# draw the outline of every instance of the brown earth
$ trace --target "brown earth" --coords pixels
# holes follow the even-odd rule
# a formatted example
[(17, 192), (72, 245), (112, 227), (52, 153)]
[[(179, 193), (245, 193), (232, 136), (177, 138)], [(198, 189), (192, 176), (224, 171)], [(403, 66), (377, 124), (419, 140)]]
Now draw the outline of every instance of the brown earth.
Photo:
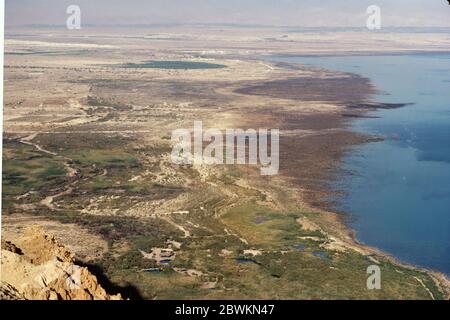
[(88, 269), (77, 265), (74, 261), (74, 254), (58, 243), (54, 237), (46, 234), (40, 229), (36, 227), (28, 227), (22, 238), (18, 240), (17, 245), (2, 240), (0, 299), (50, 300), (121, 300), (121, 295), (109, 295), (98, 282), (96, 277), (90, 273)]

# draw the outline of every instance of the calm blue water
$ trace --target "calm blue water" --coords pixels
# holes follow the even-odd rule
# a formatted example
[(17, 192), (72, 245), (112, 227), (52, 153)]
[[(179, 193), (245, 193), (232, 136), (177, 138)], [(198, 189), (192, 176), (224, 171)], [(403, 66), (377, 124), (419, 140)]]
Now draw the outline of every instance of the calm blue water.
[(339, 199), (340, 209), (352, 214), (350, 225), (357, 233), (357, 237), (360, 241), (392, 254), (403, 261), (441, 271), (450, 275), (450, 53), (442, 55), (318, 57), (275, 58), (279, 61), (292, 61), (319, 66), (329, 69), (355, 73), (370, 78), (381, 92), (374, 97), (375, 101), (396, 103), (411, 102), (415, 105), (393, 110), (380, 110), (372, 113), (380, 119), (359, 119), (354, 121), (354, 130), (384, 136), (386, 140), (357, 147), (344, 158), (343, 169), (352, 173), (344, 178), (339, 185), (347, 194)]

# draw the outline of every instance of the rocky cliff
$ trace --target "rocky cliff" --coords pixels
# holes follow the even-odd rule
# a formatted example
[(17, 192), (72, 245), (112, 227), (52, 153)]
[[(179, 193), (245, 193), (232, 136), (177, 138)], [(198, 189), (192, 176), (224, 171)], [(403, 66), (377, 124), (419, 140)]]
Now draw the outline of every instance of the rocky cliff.
[(121, 300), (121, 295), (110, 295), (101, 287), (96, 278), (87, 268), (75, 264), (74, 254), (58, 243), (54, 237), (46, 234), (40, 229), (36, 227), (30, 227), (25, 232), (23, 237), (14, 244), (7, 241), (2, 241), (0, 285), (0, 299), (58, 300)]

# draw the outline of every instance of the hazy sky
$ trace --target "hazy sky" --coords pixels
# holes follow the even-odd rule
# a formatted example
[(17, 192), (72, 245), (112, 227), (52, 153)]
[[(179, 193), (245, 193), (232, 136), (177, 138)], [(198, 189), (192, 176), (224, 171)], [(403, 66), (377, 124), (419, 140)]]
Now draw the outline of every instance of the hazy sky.
[(77, 0), (6, 0), (6, 25), (36, 24), (49, 24), (64, 25), (67, 17), (65, 8), (74, 3), (81, 7), (83, 24), (150, 24), (173, 23), (226, 23), (316, 27), (325, 26), (351, 26), (364, 27), (366, 19), (366, 8), (373, 3), (382, 8), (382, 26), (450, 26), (450, 7), (446, 0), (292, 0)]

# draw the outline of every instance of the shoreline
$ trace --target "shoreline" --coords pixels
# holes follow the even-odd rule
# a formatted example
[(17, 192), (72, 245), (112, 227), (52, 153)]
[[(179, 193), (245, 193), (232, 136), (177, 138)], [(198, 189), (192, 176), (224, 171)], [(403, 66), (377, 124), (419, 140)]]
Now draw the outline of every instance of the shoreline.
[[(348, 248), (360, 250), (368, 256), (375, 255), (395, 264), (409, 269), (424, 272), (430, 275), (436, 281), (446, 297), (450, 299), (450, 279), (445, 273), (425, 267), (406, 262), (401, 260), (394, 255), (384, 251), (378, 248), (364, 243), (358, 240), (356, 236), (356, 230), (349, 225), (347, 219), (351, 218), (351, 214), (345, 211), (339, 212), (339, 210), (327, 200), (322, 199), (336, 192), (331, 190), (331, 187), (325, 185), (337, 180), (340, 176), (348, 174), (342, 171), (342, 159), (346, 153), (351, 152), (351, 148), (357, 145), (376, 142), (384, 139), (383, 138), (354, 131), (349, 128), (351, 122), (355, 119), (369, 117), (368, 113), (374, 111), (382, 109), (393, 109), (405, 107), (415, 103), (396, 103), (391, 104), (378, 102), (369, 97), (368, 101), (346, 105), (340, 115), (349, 119), (337, 125), (349, 135), (357, 138), (357, 141), (343, 143), (342, 149), (337, 161), (327, 179), (327, 183), (319, 185), (318, 192), (308, 192), (302, 195), (301, 201), (311, 210), (326, 215), (331, 215), (330, 218), (335, 219), (342, 229), (338, 231), (342, 238), (350, 237), (352, 243)], [(289, 65), (295, 69), (323, 69), (329, 72), (337, 74), (343, 74), (341, 72), (325, 69), (318, 66), (308, 65), (307, 66), (295, 63), (287, 63), (270, 61), (276, 65), (283, 66)], [(346, 73), (351, 75), (358, 80), (362, 80), (364, 84), (367, 84), (373, 88), (368, 90), (369, 95), (373, 95), (377, 90), (374, 86), (371, 80), (354, 73)], [(248, 94), (249, 88), (244, 88), (235, 91), (239, 93)], [(308, 185), (301, 183), (297, 185), (302, 189), (308, 189)], [(263, 93), (257, 92), (256, 95), (264, 96)], [(274, 97), (269, 94), (268, 97)], [(341, 189), (337, 192), (343, 192)], [(326, 113), (323, 117), (327, 117)]]
[[(402, 260), (394, 255), (381, 249), (362, 242), (357, 237), (356, 230), (350, 226), (348, 219), (354, 218), (351, 213), (344, 211), (340, 212), (333, 206), (326, 205), (324, 208), (318, 207), (312, 207), (313, 209), (326, 210), (326, 212), (330, 212), (337, 215), (337, 218), (348, 231), (352, 239), (357, 245), (368, 249), (368, 252), (382, 257), (395, 264), (408, 268), (425, 272), (433, 276), (438, 282), (447, 295), (447, 299), (450, 298), (450, 280), (449, 276), (443, 272)], [(394, 109), (406, 107), (415, 103), (404, 103), (392, 104), (373, 101), (368, 109), (361, 112), (354, 118), (363, 117), (370, 117), (365, 114), (382, 109)], [(368, 141), (361, 144), (374, 143), (384, 139), (380, 137), (371, 135), (367, 135)], [(337, 166), (336, 171), (341, 172), (343, 176), (349, 173), (342, 172), (342, 167)], [(350, 131), (355, 132), (355, 134), (364, 134), (360, 132), (354, 131), (350, 129)], [(353, 107), (349, 105), (347, 108), (351, 109)], [(421, 55), (425, 53), (413, 53)], [(403, 55), (401, 52), (397, 55)], [(349, 150), (345, 153), (353, 151)]]

